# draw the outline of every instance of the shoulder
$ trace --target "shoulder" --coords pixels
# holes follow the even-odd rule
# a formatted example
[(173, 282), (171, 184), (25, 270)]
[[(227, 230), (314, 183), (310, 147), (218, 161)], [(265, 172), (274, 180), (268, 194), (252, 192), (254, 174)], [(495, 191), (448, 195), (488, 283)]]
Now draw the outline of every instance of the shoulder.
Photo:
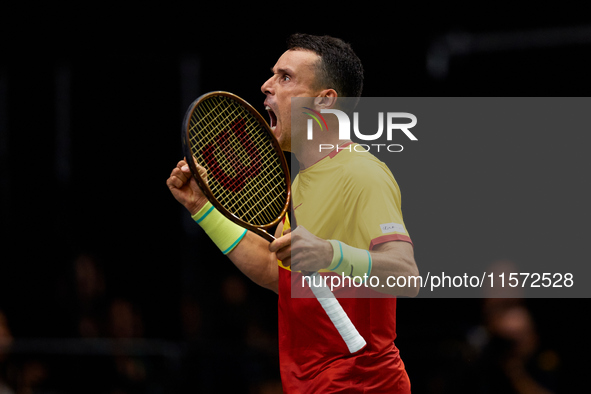
[(347, 154), (342, 157), (344, 164), (342, 170), (342, 176), (348, 180), (362, 186), (368, 186), (386, 183), (396, 183), (392, 173), (387, 165), (368, 152), (347, 152)]

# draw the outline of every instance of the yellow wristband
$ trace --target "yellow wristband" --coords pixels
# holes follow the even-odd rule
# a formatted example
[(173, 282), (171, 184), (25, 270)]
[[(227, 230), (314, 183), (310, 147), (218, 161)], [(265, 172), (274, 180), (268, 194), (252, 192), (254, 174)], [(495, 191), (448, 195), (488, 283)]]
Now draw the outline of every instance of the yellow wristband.
[(246, 235), (247, 230), (228, 219), (223, 215), (208, 201), (196, 214), (192, 215), (192, 219), (196, 221), (203, 229), (222, 252), (224, 254), (228, 254), (242, 239)]
[(358, 277), (363, 280), (364, 276), (369, 277), (371, 271), (372, 261), (369, 251), (353, 247), (336, 240), (328, 240), (331, 244), (333, 248), (333, 258), (331, 264), (327, 269), (334, 272), (340, 273), (353, 278)]

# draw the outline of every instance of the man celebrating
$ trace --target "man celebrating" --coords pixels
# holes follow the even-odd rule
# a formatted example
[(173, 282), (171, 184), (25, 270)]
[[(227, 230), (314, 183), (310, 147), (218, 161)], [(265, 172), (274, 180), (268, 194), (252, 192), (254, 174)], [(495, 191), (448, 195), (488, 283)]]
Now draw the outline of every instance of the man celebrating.
[[(338, 108), (340, 97), (360, 97), (363, 83), (363, 69), (360, 61), (348, 44), (337, 38), (295, 34), (288, 41), (288, 48), (272, 69), (273, 75), (260, 87), (266, 98), (264, 103), (270, 117), (270, 125), (283, 150), (294, 152), (301, 169), (292, 187), (293, 202), (299, 227), (291, 233), (287, 222), (276, 230), (276, 241), (269, 243), (254, 233), (241, 231), (230, 220), (214, 222), (218, 229), (223, 225), (225, 233), (237, 234), (237, 244), (226, 254), (240, 270), (258, 284), (279, 294), (279, 342), (282, 383), (285, 393), (383, 392), (394, 393), (410, 393), (410, 383), (394, 341), (396, 334), (396, 299), (392, 297), (357, 297), (354, 291), (338, 301), (368, 345), (352, 355), (316, 298), (292, 298), (292, 286), (303, 273), (321, 271), (322, 275), (375, 276), (385, 283), (388, 276), (418, 276), (411, 242), (402, 219), (399, 189), (389, 169), (369, 153), (358, 153), (351, 141), (338, 141), (338, 130), (316, 135), (313, 148), (304, 130), (291, 130), (291, 97), (310, 97), (315, 110)], [(202, 225), (201, 217), (212, 208), (192, 177), (186, 161), (180, 161), (167, 181), (172, 193)], [(415, 296), (419, 288), (409, 286), (379, 289), (392, 295)], [(317, 151), (318, 142), (339, 147), (330, 153)], [(397, 224), (387, 228), (382, 224)]]

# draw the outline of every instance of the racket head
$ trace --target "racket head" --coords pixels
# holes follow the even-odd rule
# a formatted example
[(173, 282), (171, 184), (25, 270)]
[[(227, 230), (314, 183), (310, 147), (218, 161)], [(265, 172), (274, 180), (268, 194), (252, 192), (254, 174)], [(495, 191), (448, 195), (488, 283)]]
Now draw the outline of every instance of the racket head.
[[(270, 241), (275, 238), (267, 232), (279, 223), (289, 208), (291, 190), (289, 168), (285, 157), (267, 122), (254, 107), (238, 96), (229, 92), (221, 91), (213, 91), (205, 94), (196, 99), (188, 108), (183, 121), (182, 133), (183, 153), (194, 177), (202, 190), (212, 204), (223, 214), (236, 223), (255, 232)], [(207, 180), (202, 177), (191, 157), (202, 167), (207, 170)]]

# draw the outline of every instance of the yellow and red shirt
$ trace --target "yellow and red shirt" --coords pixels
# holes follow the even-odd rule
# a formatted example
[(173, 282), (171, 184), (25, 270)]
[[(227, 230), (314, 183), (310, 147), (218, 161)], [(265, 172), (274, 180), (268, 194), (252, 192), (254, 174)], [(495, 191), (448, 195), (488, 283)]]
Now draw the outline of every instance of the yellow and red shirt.
[[(279, 261), (279, 344), (282, 381), (285, 393), (330, 393), (349, 388), (377, 392), (410, 393), (410, 383), (394, 341), (396, 337), (396, 299), (392, 297), (368, 297), (366, 288), (338, 287), (333, 292), (357, 329), (367, 342), (367, 346), (355, 354), (350, 354), (345, 343), (317, 300), (310, 293), (303, 297), (293, 298), (292, 288), (301, 287), (302, 273), (292, 272)], [(299, 173), (291, 187), (296, 223), (322, 239), (335, 239), (354, 247), (369, 250), (382, 243), (392, 241), (403, 241), (412, 243), (403, 221), (399, 187), (387, 166), (369, 153), (354, 150), (355, 143), (341, 147), (310, 167)], [(322, 270), (321, 275), (335, 275), (329, 272)], [(285, 229), (290, 225), (286, 220)]]

